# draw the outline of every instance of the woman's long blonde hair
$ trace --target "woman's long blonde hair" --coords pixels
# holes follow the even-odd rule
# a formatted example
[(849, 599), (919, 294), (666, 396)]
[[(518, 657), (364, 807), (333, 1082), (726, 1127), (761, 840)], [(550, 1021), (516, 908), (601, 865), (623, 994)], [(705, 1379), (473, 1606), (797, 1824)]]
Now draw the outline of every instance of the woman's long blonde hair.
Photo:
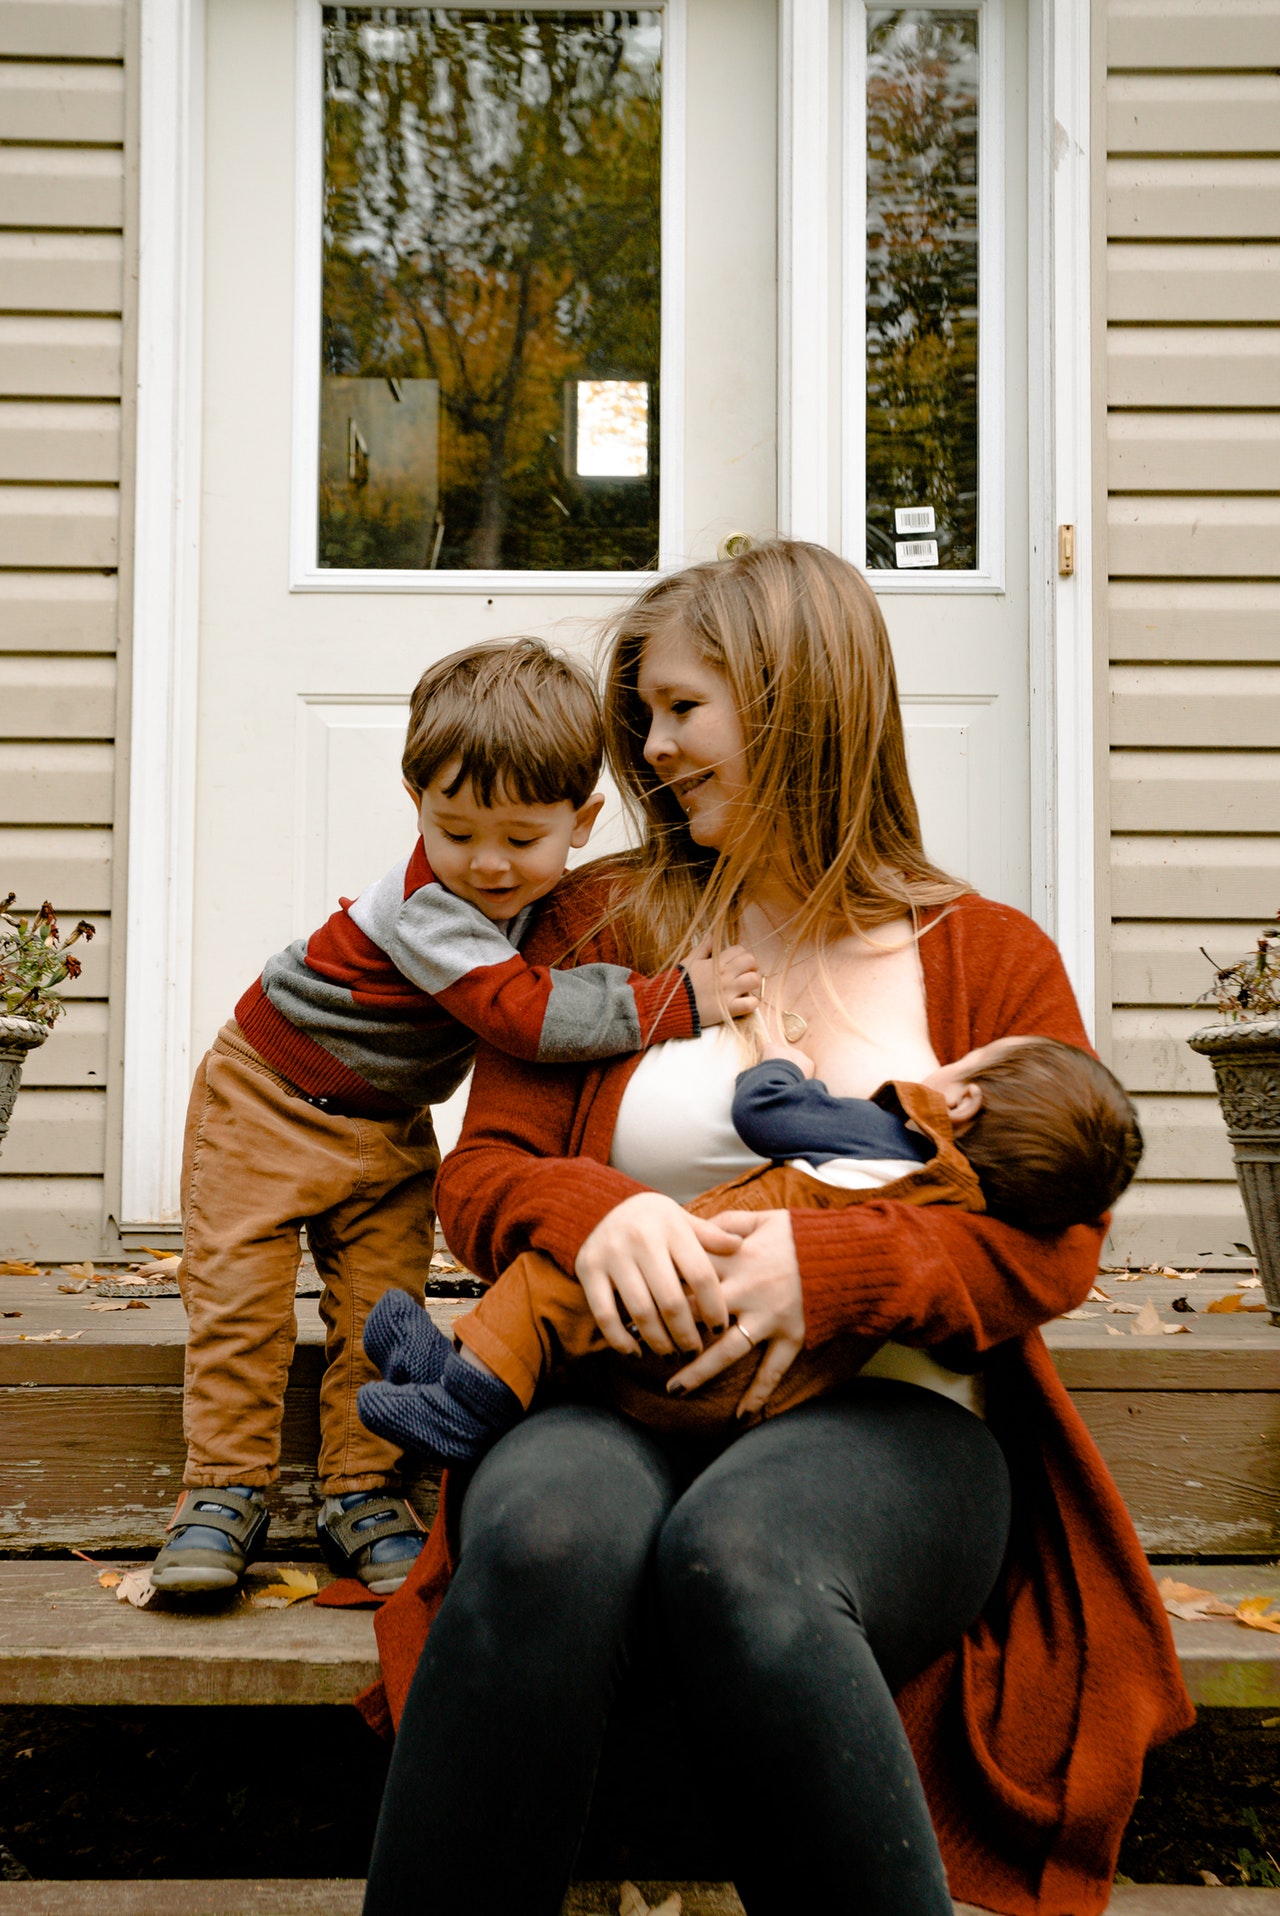
[[(639, 849), (610, 862), (620, 879), (609, 914), (631, 962), (643, 971), (661, 970), (709, 934), (716, 949), (732, 941), (753, 874), (780, 867), (799, 901), (784, 930), (792, 948), (869, 930), (973, 889), (941, 871), (925, 856), (908, 771), (892, 653), (878, 603), (861, 573), (829, 550), (801, 541), (780, 539), (754, 546), (738, 557), (696, 565), (652, 585), (613, 622), (604, 701), (607, 757), (628, 809), (642, 828)], [(645, 644), (674, 629), (728, 682), (744, 735), (748, 782), (742, 813), (747, 822), (737, 842), (718, 853), (694, 844), (681, 806), (642, 756), (650, 719), (636, 687)]]

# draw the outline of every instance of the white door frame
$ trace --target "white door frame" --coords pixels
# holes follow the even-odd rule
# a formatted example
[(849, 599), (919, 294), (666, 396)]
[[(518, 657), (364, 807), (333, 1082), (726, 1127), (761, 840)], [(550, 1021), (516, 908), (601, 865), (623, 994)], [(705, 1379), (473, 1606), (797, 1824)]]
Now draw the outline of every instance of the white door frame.
[[(138, 397), (122, 1174), (119, 1221), (124, 1229), (176, 1223), (182, 1128), (190, 1081), (198, 673), (204, 0), (141, 0)], [(1081, 0), (1031, 0), (1032, 92), (1030, 107), (1032, 337), (1043, 345), (1031, 372), (1032, 471), (1044, 509), (1033, 520), (1031, 674), (1034, 914), (1059, 943), (1088, 1024), (1093, 1018), (1095, 916), (1091, 480), (1090, 22)], [(830, 423), (835, 399), (831, 362), (831, 0), (780, 0), (780, 316), (779, 523), (784, 531), (828, 543), (832, 524)], [(1067, 580), (1056, 577), (1057, 524), (1075, 525), (1076, 570)]]

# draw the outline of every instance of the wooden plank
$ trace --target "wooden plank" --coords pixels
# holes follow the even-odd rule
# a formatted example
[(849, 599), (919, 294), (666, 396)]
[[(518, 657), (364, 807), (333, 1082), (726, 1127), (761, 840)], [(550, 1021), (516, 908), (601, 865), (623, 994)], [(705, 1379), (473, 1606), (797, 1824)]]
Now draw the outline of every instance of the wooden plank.
[(120, 60), (124, 53), (124, 0), (0, 0), (0, 47), (13, 56), (99, 60)]
[(1280, 7), (1275, 0), (1110, 0), (1107, 24), (1107, 60), (1111, 69), (1266, 69), (1280, 67)]
[(50, 232), (0, 232), (0, 279), (4, 286), (3, 304), (11, 312), (80, 313), (119, 314), (123, 292), (123, 241), (119, 234)]
[(1221, 917), (1267, 922), (1274, 911), (1280, 840), (1261, 836), (1252, 839), (1177, 837), (1155, 838), (1115, 835), (1111, 842), (1112, 909), (1116, 917), (1194, 919)]
[(1165, 1260), (1180, 1264), (1194, 1264), (1209, 1256), (1229, 1255), (1234, 1241), (1247, 1241), (1247, 1227), (1238, 1190), (1234, 1183), (1151, 1183), (1138, 1179), (1116, 1204), (1109, 1244), (1115, 1255), (1143, 1263)]
[(58, 827), (0, 827), (0, 871), (6, 872), (6, 889), (16, 891), (20, 908), (35, 909), (48, 896), (59, 914), (74, 922), (77, 916), (111, 909), (111, 833), (100, 828), (77, 829)]
[(46, 1090), (23, 1088), (19, 1093), (0, 1157), (0, 1168), (6, 1176), (103, 1176), (105, 1169), (106, 1139), (106, 1090)]
[(8, 824), (111, 824), (113, 815), (114, 747), (108, 744), (61, 744), (25, 742), (16, 744), (0, 743), (0, 817)]
[[(0, 1884), (0, 1916), (100, 1916), (105, 1891), (109, 1893), (112, 1916), (153, 1916), (161, 1907), (167, 1916), (359, 1916), (365, 1889), (364, 1881), (321, 1880), (136, 1881), (98, 1880)], [(1276, 1916), (1280, 1909), (1280, 1890), (1121, 1885), (1113, 1889), (1108, 1916)], [(649, 1907), (657, 1908), (678, 1893), (684, 1916), (742, 1916), (743, 1906), (731, 1885), (641, 1880), (636, 1885)], [(621, 1883), (574, 1883), (563, 1907), (563, 1916), (618, 1916)], [(956, 1916), (986, 1916), (972, 1905), (953, 1904)]]
[(1111, 582), (1108, 594), (1108, 622), (1111, 653), (1115, 660), (1147, 660), (1275, 663), (1280, 625), (1280, 584), (1267, 581), (1120, 581)]
[(1108, 565), (1112, 576), (1217, 577), (1280, 577), (1280, 496), (1239, 498), (1126, 495), (1110, 500), (1108, 508)]
[(114, 653), (117, 644), (118, 582), (114, 574), (67, 574), (16, 571), (0, 573), (0, 651), (41, 652)]
[(119, 495), (115, 487), (6, 486), (0, 489), (0, 566), (92, 568), (115, 568), (118, 559)]
[(1106, 89), (1108, 149), (1113, 153), (1174, 154), (1274, 154), (1280, 145), (1280, 75), (1267, 72), (1250, 74), (1199, 73), (1115, 74)]
[[(1280, 413), (1228, 414), (1111, 412), (1107, 428), (1107, 480), (1112, 492), (1261, 492), (1280, 489)], [(0, 429), (3, 433), (3, 416), (0, 408)]]
[(1113, 751), (1110, 757), (1111, 829), (1129, 832), (1280, 832), (1280, 753), (1242, 752)]
[(66, 657), (12, 654), (0, 656), (0, 735), (10, 739), (111, 739), (115, 722), (116, 671), (114, 659), (99, 657)]
[(0, 60), (0, 139), (44, 143), (122, 143), (124, 138), (124, 75), (121, 66), (59, 62), (16, 62)]
[(1280, 248), (1272, 242), (1221, 245), (1144, 242), (1137, 244), (1111, 243), (1107, 249), (1107, 313), (1111, 322), (1125, 321), (1179, 323), (1227, 322), (1234, 324), (1271, 321), (1280, 309)]
[(21, 315), (0, 316), (0, 394), (17, 397), (119, 398), (121, 389), (121, 321), (106, 317), (58, 317)]
[(1136, 1101), (1145, 1147), (1142, 1164), (1145, 1177), (1158, 1180), (1232, 1179), (1235, 1175), (1230, 1144), (1217, 1099), (1207, 1095), (1203, 1097), (1167, 1097), (1139, 1096)]
[(107, 1079), (108, 1014), (105, 1003), (92, 1001), (69, 1002), (50, 1039), (28, 1056), (21, 1082), (28, 1087), (103, 1087)]
[(1212, 970), (1199, 949), (1204, 946), (1218, 965), (1233, 963), (1252, 948), (1259, 929), (1255, 923), (1205, 920), (1173, 922), (1115, 921), (1111, 933), (1111, 966), (1113, 999), (1117, 1004), (1190, 1006), (1209, 985)]
[(101, 1179), (64, 1177), (19, 1178), (5, 1175), (4, 1158), (0, 1153), (0, 1246), (5, 1256), (31, 1257), (37, 1253), (70, 1261), (98, 1255), (104, 1244), (104, 1191)]
[(1113, 666), (1110, 676), (1112, 745), (1168, 749), (1174, 747), (1274, 747), (1280, 739), (1280, 666), (1168, 665)]
[(1107, 165), (1107, 237), (1124, 240), (1171, 239), (1251, 240), (1257, 236), (1274, 237), (1280, 228), (1280, 160), (1261, 158), (1142, 158), (1114, 158)]
[(0, 199), (7, 224), (29, 227), (89, 229), (121, 229), (124, 216), (124, 168), (122, 152), (108, 148), (0, 147)]
[[(265, 1610), (238, 1596), (220, 1606), (133, 1609), (100, 1588), (90, 1565), (7, 1563), (0, 1567), (0, 1701), (25, 1705), (135, 1705), (144, 1697), (149, 1705), (307, 1705), (347, 1703), (378, 1676), (371, 1612), (296, 1604), (285, 1610)], [(277, 1572), (270, 1566), (256, 1566), (248, 1587), (264, 1587)]]
[(1098, 1392), (1080, 1392), (1073, 1400), (1114, 1477), (1145, 1550), (1157, 1553), (1187, 1552), (1194, 1555), (1271, 1554), (1280, 1549), (1280, 1395), (1274, 1392)]
[(1280, 406), (1280, 359), (1272, 329), (1244, 326), (1227, 328), (1146, 326), (1136, 327), (1112, 325), (1107, 332), (1107, 399), (1110, 406), (1185, 408), (1241, 407), (1250, 409)]
[(118, 482), (120, 475), (120, 412), (114, 402), (0, 401), (0, 481), (80, 482), (97, 481)]

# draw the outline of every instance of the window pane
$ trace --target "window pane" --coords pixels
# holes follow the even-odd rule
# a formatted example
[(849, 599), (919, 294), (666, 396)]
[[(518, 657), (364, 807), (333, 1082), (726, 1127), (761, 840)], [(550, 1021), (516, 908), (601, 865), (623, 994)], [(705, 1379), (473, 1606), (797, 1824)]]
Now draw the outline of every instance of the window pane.
[(660, 13), (649, 10), (562, 12), (325, 7), (325, 198), (319, 538), (320, 565), (369, 568), (642, 569), (657, 564), (660, 292)]
[(867, 176), (867, 542), (869, 568), (971, 570), (977, 567), (978, 471), (978, 11), (912, 8), (868, 11)]

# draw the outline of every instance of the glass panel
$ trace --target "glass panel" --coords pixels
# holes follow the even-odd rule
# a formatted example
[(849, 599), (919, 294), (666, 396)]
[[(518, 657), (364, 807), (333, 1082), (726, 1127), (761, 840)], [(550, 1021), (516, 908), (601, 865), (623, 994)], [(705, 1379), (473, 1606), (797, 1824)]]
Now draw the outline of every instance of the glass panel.
[(325, 169), (319, 564), (366, 568), (643, 569), (657, 564), (660, 293), (660, 13), (652, 10), (551, 11), (325, 7)]
[(978, 10), (868, 9), (867, 174), (867, 562), (870, 569), (974, 570), (977, 565), (978, 479)]

